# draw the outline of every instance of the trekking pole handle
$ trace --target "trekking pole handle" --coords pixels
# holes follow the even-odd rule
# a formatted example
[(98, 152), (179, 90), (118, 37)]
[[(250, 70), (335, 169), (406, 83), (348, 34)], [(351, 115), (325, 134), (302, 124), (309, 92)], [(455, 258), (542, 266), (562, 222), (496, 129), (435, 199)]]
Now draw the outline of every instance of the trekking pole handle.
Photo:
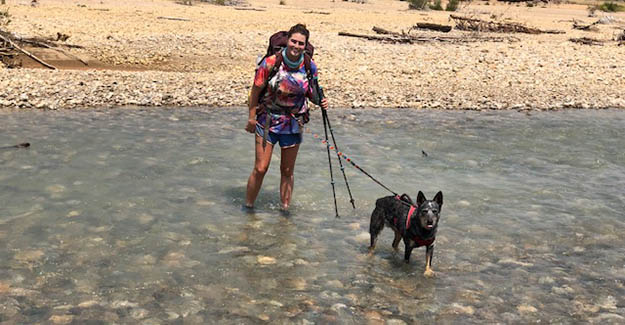
[(323, 100), (324, 97), (325, 99), (324, 91), (323, 93), (323, 88), (317, 83), (319, 82), (315, 82), (315, 87), (316, 87), (319, 98), (319, 101)]

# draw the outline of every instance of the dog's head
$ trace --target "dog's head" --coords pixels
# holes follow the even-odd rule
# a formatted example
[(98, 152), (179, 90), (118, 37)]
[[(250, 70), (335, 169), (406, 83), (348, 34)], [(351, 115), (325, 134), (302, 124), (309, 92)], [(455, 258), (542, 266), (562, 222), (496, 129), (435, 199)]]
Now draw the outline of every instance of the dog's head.
[(417, 198), (417, 216), (419, 220), (419, 224), (421, 228), (427, 230), (431, 230), (435, 229), (438, 223), (443, 203), (443, 193), (440, 191), (436, 194), (433, 200), (427, 200), (423, 192), (419, 191)]

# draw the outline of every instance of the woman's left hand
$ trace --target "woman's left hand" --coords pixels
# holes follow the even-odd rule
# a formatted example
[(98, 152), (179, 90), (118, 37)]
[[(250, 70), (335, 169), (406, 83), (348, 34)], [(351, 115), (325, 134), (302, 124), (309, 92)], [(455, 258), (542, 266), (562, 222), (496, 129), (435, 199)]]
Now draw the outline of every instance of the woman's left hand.
[(321, 101), (320, 105), (321, 107), (322, 108), (327, 110), (328, 108), (329, 107), (327, 98), (324, 97)]

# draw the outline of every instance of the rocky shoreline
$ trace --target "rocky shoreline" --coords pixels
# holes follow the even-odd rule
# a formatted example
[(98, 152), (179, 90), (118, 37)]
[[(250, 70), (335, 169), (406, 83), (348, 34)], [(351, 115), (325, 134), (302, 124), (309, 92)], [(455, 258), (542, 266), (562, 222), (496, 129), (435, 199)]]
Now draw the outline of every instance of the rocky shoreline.
[[(474, 6), (469, 14), (497, 16), (502, 11), (534, 26), (547, 29), (568, 29), (566, 35), (537, 35), (515, 34), (515, 38), (503, 41), (451, 42), (430, 41), (413, 44), (392, 44), (340, 36), (336, 32), (347, 29), (370, 34), (371, 21), (393, 30), (402, 30), (406, 21), (426, 20), (443, 23), (449, 14), (442, 12), (421, 13), (401, 9), (402, 2), (388, 0), (370, 6), (345, 3), (340, 7), (320, 8), (333, 14), (317, 14), (314, 20), (306, 11), (309, 4), (294, 2), (291, 7), (281, 7), (268, 1), (250, 1), (250, 7), (264, 8), (265, 12), (245, 11), (229, 7), (208, 5), (189, 7), (166, 1), (138, 2), (132, 6), (121, 2), (106, 3), (85, 0), (85, 7), (76, 8), (59, 1), (52, 1), (37, 8), (18, 4), (9, 9), (21, 18), (10, 26), (19, 34), (31, 36), (51, 35), (59, 31), (72, 36), (70, 40), (84, 48), (71, 50), (73, 54), (104, 66), (100, 69), (64, 69), (62, 60), (56, 62), (61, 68), (57, 70), (34, 68), (0, 69), (0, 110), (105, 108), (130, 106), (169, 107), (205, 106), (210, 107), (245, 106), (247, 94), (251, 85), (255, 58), (264, 49), (267, 35), (286, 26), (277, 19), (265, 19), (269, 16), (281, 17), (287, 12), (297, 13), (292, 20), (306, 22), (311, 30), (311, 40), (317, 47), (315, 58), (320, 67), (320, 79), (334, 108), (398, 108), (476, 110), (497, 109), (533, 110), (625, 108), (625, 63), (617, 58), (625, 57), (625, 47), (611, 40), (625, 18), (625, 14), (618, 15), (592, 36), (607, 41), (603, 47), (571, 43), (568, 38), (587, 34), (570, 28), (570, 22), (560, 22), (555, 18), (584, 18), (586, 14), (582, 6), (570, 8), (532, 8), (492, 6)], [(133, 8), (142, 21), (144, 25), (128, 20), (125, 13)], [(163, 16), (188, 17), (190, 22), (155, 19)], [(58, 15), (75, 18), (75, 26), (59, 22)], [(448, 34), (461, 37), (467, 33), (455, 30)], [(422, 31), (422, 35), (436, 37), (437, 33)], [(87, 25), (94, 21), (100, 22), (91, 28)], [(117, 24), (116, 30), (108, 27), (113, 23)], [(108, 11), (94, 10), (104, 6)]]

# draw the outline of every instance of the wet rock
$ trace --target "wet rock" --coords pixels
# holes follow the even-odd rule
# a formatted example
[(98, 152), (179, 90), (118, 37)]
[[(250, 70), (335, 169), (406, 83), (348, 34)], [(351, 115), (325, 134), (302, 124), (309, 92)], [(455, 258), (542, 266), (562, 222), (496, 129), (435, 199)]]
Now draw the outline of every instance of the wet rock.
[(114, 300), (110, 305), (110, 307), (114, 309), (123, 308), (134, 308), (138, 306), (138, 304), (127, 300)]
[(538, 310), (534, 307), (530, 305), (525, 305), (525, 304), (517, 307), (518, 312), (522, 314), (532, 313), (536, 313)]
[(53, 185), (51, 185), (46, 187), (45, 190), (48, 192), (52, 194), (56, 194), (64, 192), (66, 189), (63, 185), (57, 184)]
[(617, 301), (615, 297), (611, 296), (605, 296), (607, 297), (602, 297), (598, 299), (596, 305), (603, 309), (608, 310), (616, 310), (617, 308)]
[(73, 316), (71, 315), (54, 315), (50, 317), (49, 320), (52, 324), (68, 324), (72, 322), (73, 318)]
[(98, 302), (94, 300), (87, 300), (89, 301), (85, 301), (78, 304), (77, 306), (81, 308), (88, 308), (99, 305), (99, 302)]
[(512, 264), (525, 267), (529, 267), (534, 265), (533, 263), (529, 263), (523, 262), (509, 258), (505, 258), (500, 260), (496, 263), (501, 264)]
[(294, 278), (296, 279), (291, 279), (287, 281), (287, 286), (295, 290), (302, 291), (307, 289), (307, 282), (305, 279), (301, 278)]
[(169, 321), (176, 320), (180, 318), (180, 315), (176, 313), (171, 311), (167, 311), (166, 313), (168, 322)]
[(272, 257), (264, 256), (259, 256), (257, 257), (257, 261), (259, 264), (266, 265), (276, 264), (276, 259)]
[(239, 246), (237, 247), (232, 247), (221, 249), (222, 250), (218, 251), (218, 254), (231, 254), (246, 253), (250, 251), (249, 247)]
[(14, 259), (15, 259), (20, 262), (25, 263), (31, 263), (39, 261), (44, 256), (44, 252), (41, 250), (25, 250), (19, 252), (15, 254)]
[(130, 313), (130, 316), (135, 319), (141, 319), (145, 318), (149, 315), (149, 311), (145, 309), (141, 308), (133, 308)]
[(344, 287), (342, 283), (338, 280), (330, 280), (332, 281), (328, 281), (326, 284), (327, 287), (336, 288), (342, 288)]
[(601, 324), (606, 322), (615, 324), (622, 323), (625, 321), (625, 317), (621, 315), (612, 313), (602, 313), (596, 317), (591, 318), (591, 323)]
[(69, 218), (73, 218), (79, 216), (80, 216), (81, 213), (79, 211), (74, 210), (72, 211), (71, 211), (65, 216)]
[(150, 223), (154, 221), (154, 216), (147, 214), (140, 214), (142, 215), (138, 216), (138, 220), (140, 224), (145, 225)]
[(2, 295), (0, 298), (0, 321), (3, 317), (7, 317), (11, 318), (21, 313), (22, 309), (19, 302), (14, 298)]
[(344, 304), (340, 303), (336, 303), (331, 306), (331, 309), (337, 312), (338, 312), (342, 309), (346, 309), (348, 307)]
[(10, 288), (10, 284), (2, 281), (0, 281), (0, 295), (2, 295), (8, 292), (9, 292)]
[(381, 314), (376, 311), (368, 310), (369, 311), (365, 311), (364, 316), (367, 321), (367, 324), (372, 325), (384, 325), (385, 323), (383, 318)]
[(454, 312), (457, 313), (471, 315), (475, 314), (473, 313), (475, 312), (473, 307), (469, 306), (465, 306), (457, 303), (453, 303), (451, 307)]

